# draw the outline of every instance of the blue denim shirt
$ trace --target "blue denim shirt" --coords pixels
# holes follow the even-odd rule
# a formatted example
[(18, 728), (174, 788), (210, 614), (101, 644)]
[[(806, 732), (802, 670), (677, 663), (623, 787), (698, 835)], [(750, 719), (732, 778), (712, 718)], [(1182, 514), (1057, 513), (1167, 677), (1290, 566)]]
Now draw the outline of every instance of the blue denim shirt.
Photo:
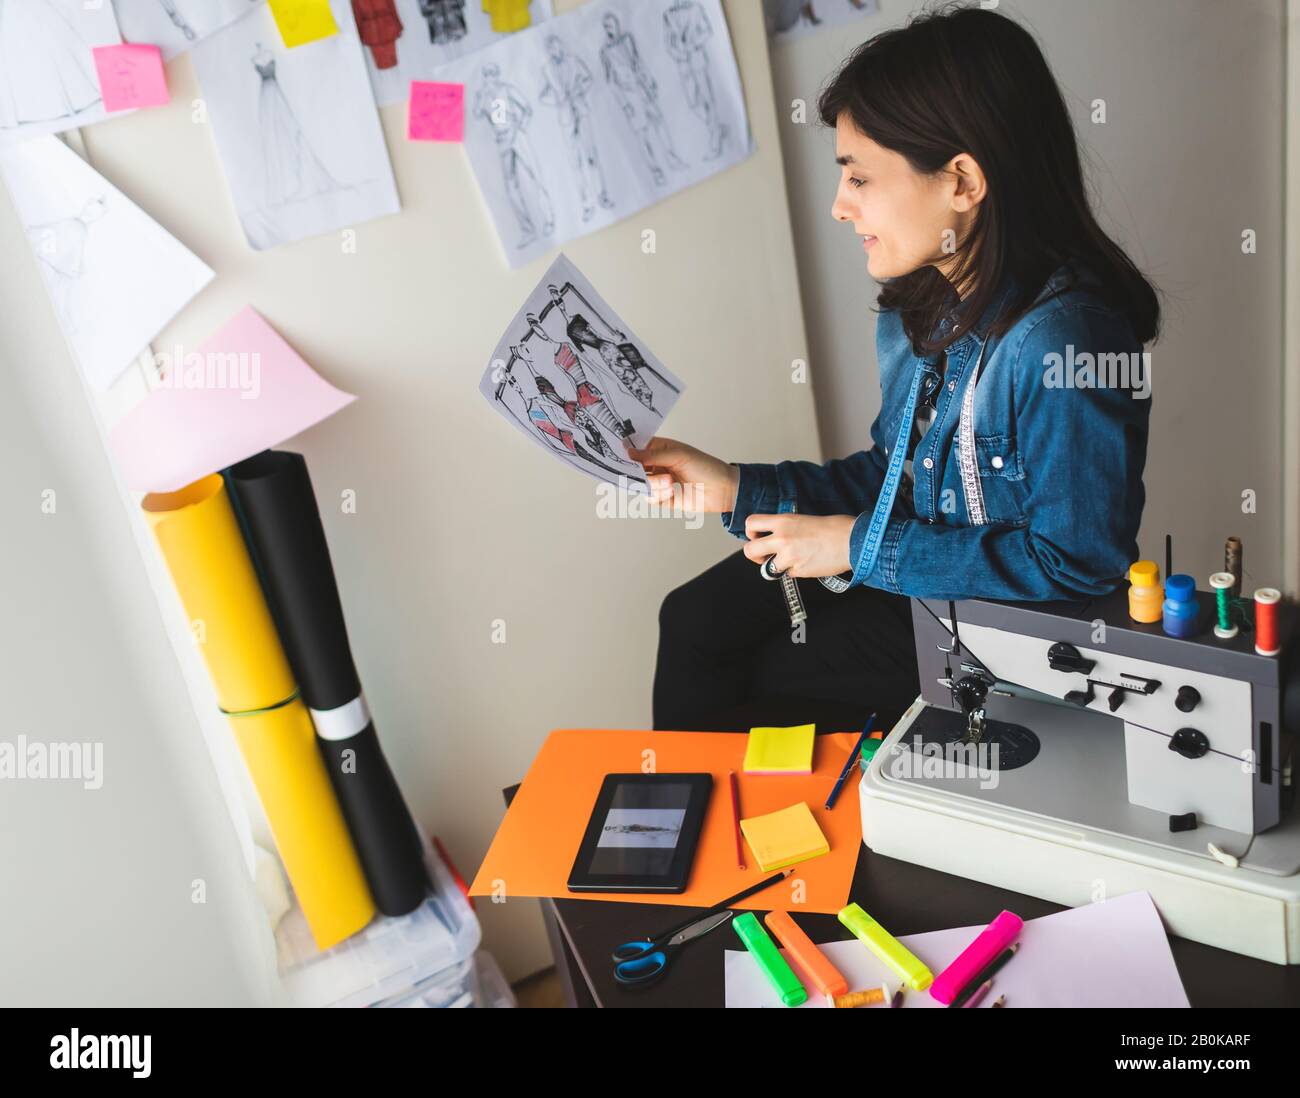
[[(744, 540), (746, 518), (756, 514), (858, 515), (850, 540), (851, 583), (912, 597), (938, 599), (982, 598), (1032, 602), (1080, 599), (1116, 590), (1138, 553), (1137, 537), (1145, 500), (1143, 481), (1150, 415), (1150, 380), (1139, 345), (1126, 320), (1097, 297), (1086, 276), (1070, 287), (1066, 268), (1054, 275), (1029, 311), (1002, 336), (989, 336), (989, 326), (1008, 296), (1005, 289), (979, 322), (949, 346), (942, 386), (935, 391), (935, 420), (913, 453), (913, 490), (898, 492), (874, 567), (866, 569), (866, 534), (904, 418), (915, 371), (926, 372), (921, 394), (939, 385), (939, 355), (917, 358), (897, 312), (881, 313), (876, 337), (883, 407), (870, 429), (872, 448), (825, 464), (788, 460), (775, 465), (737, 463), (740, 473), (736, 509), (721, 516), (725, 529)], [(983, 351), (983, 362), (974, 396), (967, 470), (978, 469), (978, 499), (972, 501), (963, 482), (959, 430), (962, 403)]]

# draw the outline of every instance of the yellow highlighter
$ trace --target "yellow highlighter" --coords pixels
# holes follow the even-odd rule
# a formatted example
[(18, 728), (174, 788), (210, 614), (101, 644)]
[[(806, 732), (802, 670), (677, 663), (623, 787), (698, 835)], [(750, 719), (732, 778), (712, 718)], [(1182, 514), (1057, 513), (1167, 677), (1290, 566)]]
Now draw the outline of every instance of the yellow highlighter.
[(847, 928), (874, 954), (914, 990), (923, 991), (929, 988), (934, 978), (930, 970), (903, 945), (857, 904), (853, 902), (838, 913), (838, 920)]

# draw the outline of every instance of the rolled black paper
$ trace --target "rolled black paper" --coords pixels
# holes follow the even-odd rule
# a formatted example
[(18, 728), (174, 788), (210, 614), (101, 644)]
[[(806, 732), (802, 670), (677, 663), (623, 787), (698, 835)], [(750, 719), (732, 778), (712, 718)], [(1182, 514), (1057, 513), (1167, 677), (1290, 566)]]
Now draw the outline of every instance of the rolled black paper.
[(287, 655), (309, 710), (330, 711), (351, 705), (360, 718), (340, 736), (335, 720), (327, 736), (318, 718), (318, 741), (378, 909), (388, 916), (406, 915), (421, 904), (429, 888), (419, 836), (365, 709), (322, 523), (304, 458), (296, 453), (266, 452), (230, 468), (226, 475), (241, 523)]

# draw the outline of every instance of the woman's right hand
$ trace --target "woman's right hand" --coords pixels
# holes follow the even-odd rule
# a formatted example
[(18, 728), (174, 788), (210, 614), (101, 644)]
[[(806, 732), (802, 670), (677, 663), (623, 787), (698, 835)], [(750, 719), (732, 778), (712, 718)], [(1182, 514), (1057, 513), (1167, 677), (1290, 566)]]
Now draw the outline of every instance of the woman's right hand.
[(735, 510), (739, 481), (739, 469), (688, 445), (668, 438), (654, 437), (643, 450), (629, 448), (628, 455), (645, 466), (652, 502), (663, 505), (679, 499), (685, 509), (698, 513), (725, 513)]

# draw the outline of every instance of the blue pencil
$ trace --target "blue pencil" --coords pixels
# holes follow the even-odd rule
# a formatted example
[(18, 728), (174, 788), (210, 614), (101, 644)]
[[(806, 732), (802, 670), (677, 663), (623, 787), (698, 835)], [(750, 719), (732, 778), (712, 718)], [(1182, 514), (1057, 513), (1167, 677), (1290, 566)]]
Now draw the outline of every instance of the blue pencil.
[(835, 802), (852, 769), (856, 764), (863, 745), (874, 725), (877, 713), (873, 712), (868, 719), (865, 726), (825, 804), (826, 809), (832, 809)]

